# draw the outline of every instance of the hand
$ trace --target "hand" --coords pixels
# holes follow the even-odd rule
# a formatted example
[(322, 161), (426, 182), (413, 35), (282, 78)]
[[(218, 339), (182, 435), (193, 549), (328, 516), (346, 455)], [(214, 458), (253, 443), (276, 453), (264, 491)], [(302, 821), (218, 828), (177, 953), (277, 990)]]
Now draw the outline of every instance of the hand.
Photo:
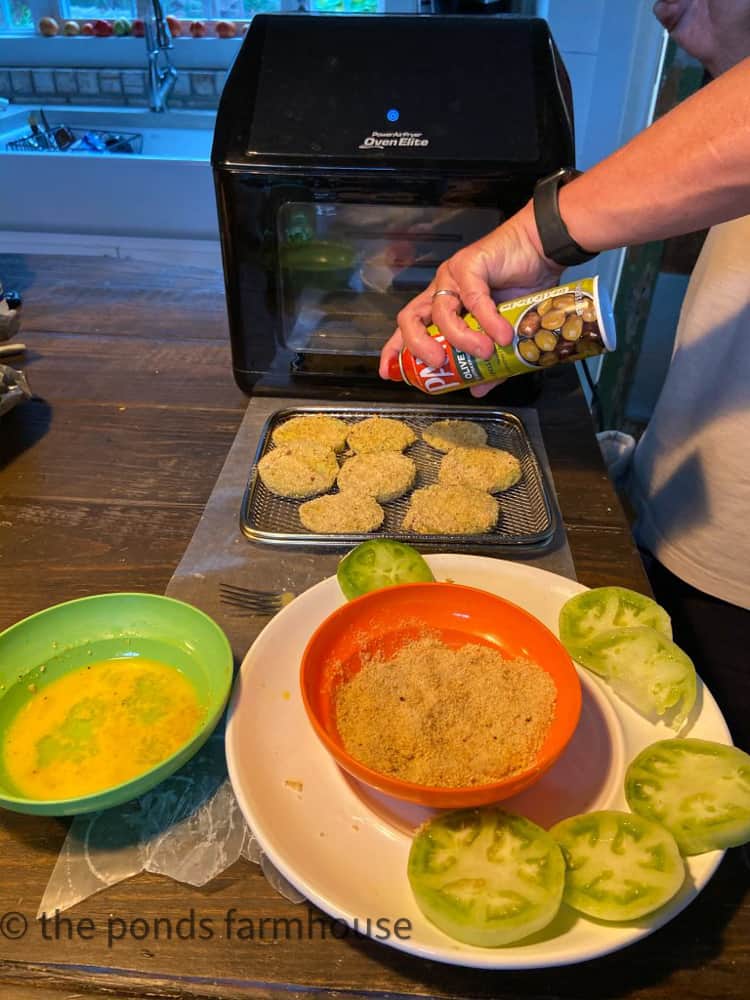
[[(438, 366), (444, 358), (443, 348), (425, 331), (428, 324), (435, 323), (450, 344), (474, 356), (486, 359), (491, 356), (495, 343), (505, 345), (512, 341), (512, 327), (497, 312), (495, 300), (505, 300), (556, 284), (563, 269), (543, 256), (533, 217), (533, 210), (530, 204), (487, 236), (459, 251), (440, 266), (429, 286), (402, 309), (397, 318), (398, 327), (381, 351), (380, 376), (387, 379), (388, 363), (404, 347), (427, 363)], [(462, 306), (475, 316), (484, 332), (472, 330), (461, 317)], [(433, 296), (438, 289), (453, 289), (458, 295)], [(477, 397), (489, 391), (485, 385), (471, 391)]]
[(657, 0), (653, 8), (654, 14), (669, 33), (675, 43), (700, 61), (712, 76), (717, 76), (750, 54), (750, 0)]

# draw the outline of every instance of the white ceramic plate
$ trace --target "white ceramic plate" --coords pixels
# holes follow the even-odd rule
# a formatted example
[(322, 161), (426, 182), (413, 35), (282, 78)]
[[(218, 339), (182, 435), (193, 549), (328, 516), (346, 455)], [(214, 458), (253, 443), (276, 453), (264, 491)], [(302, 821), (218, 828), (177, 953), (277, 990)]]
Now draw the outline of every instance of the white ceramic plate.
[[(649, 934), (679, 913), (702, 890), (721, 860), (722, 851), (688, 859), (689, 875), (680, 893), (653, 917), (614, 926), (580, 917), (564, 905), (551, 926), (517, 945), (486, 950), (453, 941), (425, 919), (415, 904), (405, 873), (412, 832), (433, 812), (371, 791), (341, 771), (317, 738), (307, 718), (299, 690), (299, 665), (306, 642), (319, 623), (344, 601), (334, 576), (302, 593), (267, 625), (246, 655), (232, 695), (226, 740), (229, 774), (242, 812), (271, 861), (301, 893), (332, 917), (391, 946), (422, 957), (453, 964), (490, 969), (538, 968), (576, 963), (626, 947)], [(502, 804), (546, 827), (567, 816), (600, 808), (628, 809), (622, 792), (625, 765), (647, 744), (675, 734), (664, 726), (651, 724), (606, 690), (597, 679), (581, 669), (584, 708), (576, 735), (560, 760), (534, 787)], [(567, 598), (587, 588), (566, 578), (522, 564), (485, 557), (445, 554), (426, 556), (437, 578), (489, 590), (527, 609), (557, 634), (558, 611)], [(726, 743), (732, 742), (726, 724), (710, 692), (703, 685), (689, 735)]]

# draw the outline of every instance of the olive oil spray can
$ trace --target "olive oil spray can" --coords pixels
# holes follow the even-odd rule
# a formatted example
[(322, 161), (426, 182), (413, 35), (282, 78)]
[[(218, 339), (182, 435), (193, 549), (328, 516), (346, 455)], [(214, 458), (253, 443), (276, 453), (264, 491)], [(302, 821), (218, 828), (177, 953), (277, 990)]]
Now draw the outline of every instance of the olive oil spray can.
[[(446, 361), (439, 367), (429, 365), (404, 350), (390, 363), (389, 379), (405, 382), (427, 394), (439, 394), (535, 371), (613, 351), (617, 346), (612, 305), (606, 290), (601, 286), (597, 275), (500, 303), (497, 311), (513, 326), (513, 341), (505, 346), (495, 345), (493, 355), (487, 360), (480, 359), (451, 346), (433, 323), (426, 331), (443, 345)], [(472, 314), (468, 313), (462, 318), (472, 329), (481, 330), (480, 325)]]

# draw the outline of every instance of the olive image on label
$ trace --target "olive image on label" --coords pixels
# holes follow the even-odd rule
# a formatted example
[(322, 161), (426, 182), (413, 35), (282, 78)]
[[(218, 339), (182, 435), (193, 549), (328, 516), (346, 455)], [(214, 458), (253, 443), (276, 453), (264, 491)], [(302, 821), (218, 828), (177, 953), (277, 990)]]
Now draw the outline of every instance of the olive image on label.
[(563, 361), (575, 361), (599, 354), (608, 349), (605, 321), (601, 318), (595, 295), (584, 290), (580, 283), (570, 291), (553, 290), (541, 300), (528, 306), (516, 322), (514, 332), (514, 347), (517, 357), (527, 365), (546, 369)]
[[(443, 347), (445, 358), (441, 366), (430, 365), (404, 349), (389, 362), (388, 379), (403, 381), (425, 393), (438, 394), (552, 367), (564, 362), (577, 361), (615, 349), (614, 321), (611, 303), (605, 289), (599, 285), (598, 275), (497, 304), (497, 311), (513, 326), (513, 341), (507, 345), (494, 344), (494, 353), (486, 360), (468, 354), (451, 345), (433, 323), (426, 330)], [(464, 313), (463, 320), (473, 330), (482, 330), (480, 324), (471, 313)]]

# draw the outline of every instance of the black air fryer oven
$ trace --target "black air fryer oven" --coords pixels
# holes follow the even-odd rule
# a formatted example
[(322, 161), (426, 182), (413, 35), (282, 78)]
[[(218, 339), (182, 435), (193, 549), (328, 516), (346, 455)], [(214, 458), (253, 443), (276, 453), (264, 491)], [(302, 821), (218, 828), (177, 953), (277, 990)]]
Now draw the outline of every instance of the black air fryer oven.
[[(235, 378), (243, 391), (317, 396), (356, 395), (361, 398), (416, 399), (418, 391), (377, 378), (378, 351), (393, 331), (398, 309), (429, 283), (439, 263), (498, 224), (528, 201), (537, 178), (574, 163), (572, 108), (568, 79), (545, 20), (511, 17), (258, 15), (254, 18), (227, 81), (219, 107), (212, 150)], [(506, 383), (529, 393), (534, 375)]]

